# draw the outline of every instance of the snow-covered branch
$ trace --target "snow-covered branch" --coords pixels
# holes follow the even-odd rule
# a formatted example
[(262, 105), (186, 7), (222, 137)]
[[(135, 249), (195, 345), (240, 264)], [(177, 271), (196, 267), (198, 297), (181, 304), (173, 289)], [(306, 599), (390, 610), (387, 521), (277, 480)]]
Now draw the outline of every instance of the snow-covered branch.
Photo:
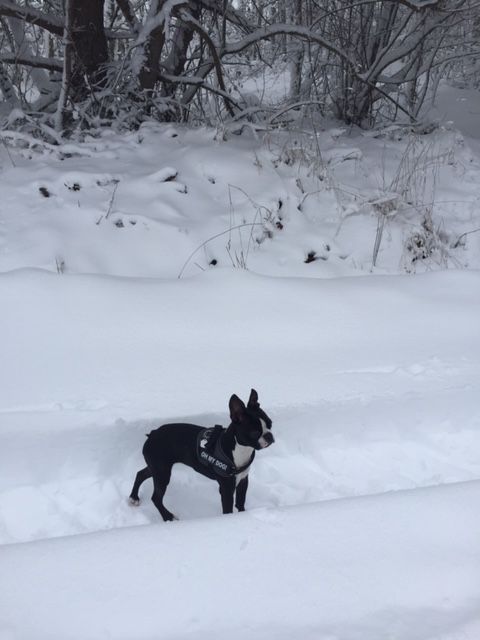
[(35, 68), (45, 69), (49, 71), (62, 71), (63, 66), (62, 61), (55, 58), (49, 58), (38, 56), (28, 56), (9, 54), (4, 53), (0, 55), (0, 62), (11, 64), (23, 65)]
[(128, 0), (115, 0), (129, 26), (134, 30), (138, 29), (139, 24), (133, 8)]
[[(366, 79), (378, 78), (381, 73), (396, 62), (409, 56), (435, 32), (453, 26), (447, 22), (451, 19), (451, 14), (445, 13), (438, 16), (424, 16), (410, 32), (407, 29), (407, 21), (399, 26), (395, 34), (393, 34), (388, 44), (376, 54), (376, 61), (364, 75)], [(408, 19), (412, 18), (411, 14)]]
[(55, 15), (37, 10), (30, 7), (21, 6), (11, 0), (0, 0), (0, 15), (19, 19), (31, 24), (36, 25), (58, 36), (63, 36), (63, 20)]
[[(184, 85), (193, 85), (198, 89), (202, 88), (221, 97), (224, 101), (227, 107), (232, 105), (239, 110), (241, 110), (241, 106), (235, 101), (229, 93), (210, 84), (200, 77), (177, 76), (166, 74), (161, 74), (161, 79), (172, 83)], [(230, 106), (229, 112), (234, 116)]]
[(315, 43), (334, 53), (353, 67), (356, 67), (356, 61), (332, 41), (325, 38), (317, 32), (305, 27), (286, 23), (284, 24), (275, 24), (259, 28), (254, 31), (240, 40), (228, 43), (225, 47), (223, 53), (227, 55), (239, 53), (259, 42), (274, 38), (280, 35), (287, 35)]
[(181, 9), (180, 13), (180, 17), (183, 22), (199, 34), (200, 37), (207, 43), (213, 60), (218, 82), (223, 96), (225, 97), (225, 105), (231, 116), (235, 114), (234, 113), (231, 107), (231, 101), (230, 97), (227, 93), (224, 81), (221, 62), (214, 43), (208, 34), (199, 22), (189, 13)]
[(168, 23), (173, 10), (182, 6), (187, 6), (188, 2), (185, 0), (166, 0), (156, 14), (152, 16), (149, 15), (143, 24), (136, 40), (135, 45), (137, 47), (146, 43), (151, 34), (158, 29), (165, 29), (165, 27)]

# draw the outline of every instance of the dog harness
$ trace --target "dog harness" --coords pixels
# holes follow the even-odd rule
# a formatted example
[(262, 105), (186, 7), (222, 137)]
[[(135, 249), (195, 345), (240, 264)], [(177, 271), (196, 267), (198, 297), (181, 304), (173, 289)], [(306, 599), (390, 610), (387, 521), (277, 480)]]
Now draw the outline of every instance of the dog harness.
[(221, 436), (225, 430), (221, 425), (215, 425), (215, 427), (203, 429), (199, 434), (197, 440), (197, 456), (200, 462), (220, 477), (233, 477), (248, 469), (254, 458), (255, 454), (253, 451), (249, 461), (240, 467), (236, 467), (234, 463), (223, 450), (221, 444)]

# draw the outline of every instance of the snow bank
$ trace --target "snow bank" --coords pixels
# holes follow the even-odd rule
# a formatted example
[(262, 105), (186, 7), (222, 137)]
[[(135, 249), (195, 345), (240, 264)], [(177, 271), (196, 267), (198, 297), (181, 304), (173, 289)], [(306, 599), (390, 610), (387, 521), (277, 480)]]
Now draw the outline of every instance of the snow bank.
[[(364, 132), (351, 128), (318, 130), (314, 136), (299, 132), (279, 132), (254, 141), (243, 135), (223, 142), (215, 131), (148, 124), (132, 134), (121, 136), (108, 129), (100, 138), (50, 149), (50, 156), (15, 147), (7, 152), (0, 147), (2, 198), (0, 205), (0, 272), (27, 266), (69, 273), (89, 273), (146, 277), (176, 277), (182, 271), (187, 277), (212, 268), (244, 265), (256, 272), (275, 276), (332, 277), (374, 272), (393, 274), (451, 267), (479, 268), (480, 235), (474, 232), (480, 225), (477, 202), (479, 160), (461, 134), (441, 128), (426, 136), (412, 135), (403, 127), (384, 132)], [(386, 219), (374, 269), (373, 256), (383, 201), (395, 202)]]
[(258, 510), (248, 513), (192, 522), (168, 524), (0, 548), (0, 592), (0, 637), (27, 640), (59, 640), (182, 638), (207, 636), (211, 638), (287, 638), (360, 640), (418, 640), (428, 638), (446, 638), (453, 625), (459, 638), (468, 624), (477, 619), (475, 630), (479, 633), (480, 513), (471, 507), (480, 501), (480, 482), (364, 499), (339, 501), (284, 510)]
[(21, 429), (24, 414), (49, 415), (44, 426), (50, 428), (55, 423), (77, 422), (79, 414), (84, 424), (94, 412), (95, 422), (188, 415), (204, 410), (223, 411), (232, 392), (245, 393), (253, 386), (258, 386), (268, 406), (299, 404), (356, 396), (361, 400), (389, 390), (393, 373), (406, 392), (415, 390), (431, 369), (448, 367), (451, 375), (460, 368), (478, 365), (480, 301), (471, 292), (480, 289), (479, 272), (448, 272), (426, 275), (416, 279), (383, 277), (332, 281), (272, 279), (241, 271), (221, 270), (183, 281), (165, 281), (52, 275), (48, 273), (21, 271), (0, 275), (0, 297), (8, 313), (0, 315), (0, 334), (5, 337), (0, 372), (0, 408), (5, 428)]

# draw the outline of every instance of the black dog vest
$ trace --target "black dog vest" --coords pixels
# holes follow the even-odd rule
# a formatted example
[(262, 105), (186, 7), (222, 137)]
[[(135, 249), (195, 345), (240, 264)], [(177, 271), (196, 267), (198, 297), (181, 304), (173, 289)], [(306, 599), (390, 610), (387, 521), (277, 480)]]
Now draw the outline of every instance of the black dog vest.
[(219, 425), (215, 425), (215, 427), (203, 429), (199, 434), (197, 440), (197, 456), (200, 462), (220, 477), (231, 477), (237, 475), (248, 468), (252, 462), (255, 454), (253, 452), (249, 462), (241, 467), (237, 468), (232, 460), (226, 455), (221, 446), (221, 436), (225, 429)]

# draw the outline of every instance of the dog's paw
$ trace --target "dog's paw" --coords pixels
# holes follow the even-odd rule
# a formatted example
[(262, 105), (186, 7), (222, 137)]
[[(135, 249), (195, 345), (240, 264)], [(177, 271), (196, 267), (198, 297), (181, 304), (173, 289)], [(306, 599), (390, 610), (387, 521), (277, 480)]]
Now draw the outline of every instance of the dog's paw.
[(129, 505), (132, 506), (139, 506), (140, 502), (141, 501), (137, 498), (135, 498), (129, 497), (128, 500)]
[(166, 522), (171, 522), (180, 520), (179, 519), (179, 518), (169, 511), (165, 509), (164, 513), (163, 511), (162, 514), (163, 520)]

